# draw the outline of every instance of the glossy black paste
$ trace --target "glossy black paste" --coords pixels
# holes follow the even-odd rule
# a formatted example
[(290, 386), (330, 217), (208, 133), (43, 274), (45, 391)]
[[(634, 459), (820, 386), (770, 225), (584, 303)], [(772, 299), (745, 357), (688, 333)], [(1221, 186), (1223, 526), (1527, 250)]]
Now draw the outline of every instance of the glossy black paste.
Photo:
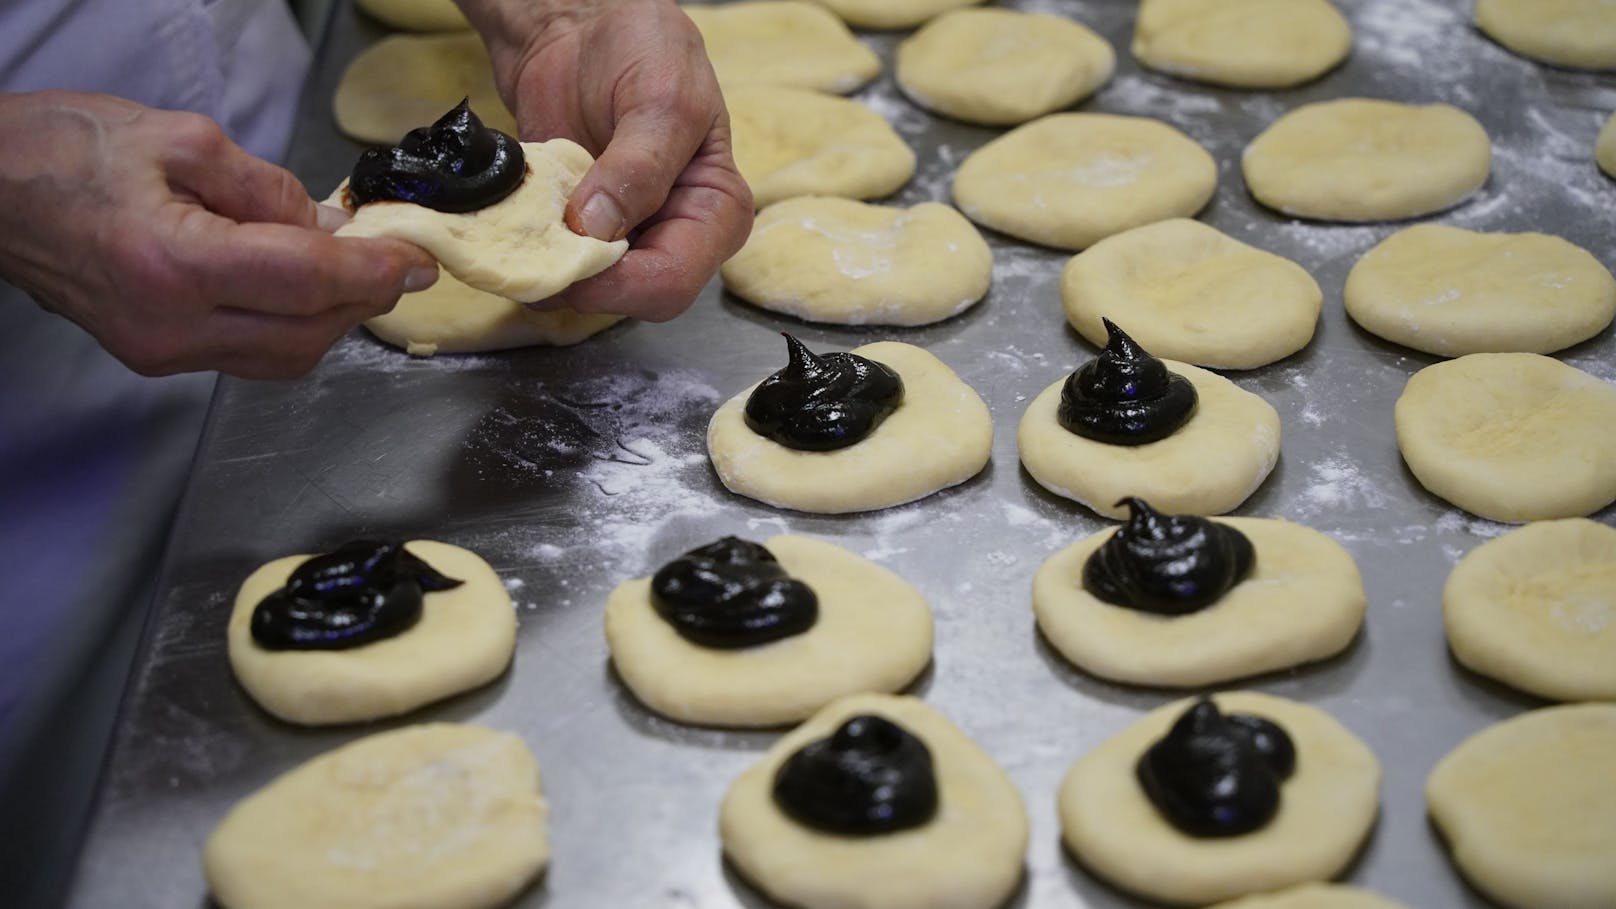
[(1194, 837), (1225, 837), (1243, 835), (1264, 827), (1279, 809), (1282, 782), (1294, 772), (1296, 757), (1292, 741), (1282, 728), (1267, 719), (1249, 714), (1222, 714), (1210, 698), (1201, 699), (1175, 722), (1168, 734), (1145, 751), (1136, 767), (1136, 776), (1151, 801), (1171, 825)]
[(334, 650), (351, 648), (396, 635), (413, 626), (422, 613), (424, 593), (453, 589), (464, 582), (444, 576), (396, 542), (353, 541), (330, 553), (309, 558), (294, 570), (285, 586), (266, 596), (253, 611), (250, 629), (256, 644), (269, 650)]
[(865, 714), (848, 719), (831, 737), (810, 743), (789, 757), (779, 768), (774, 778), (773, 795), (778, 806), (789, 816), (807, 826), (831, 833), (860, 836), (893, 832), (925, 824), (937, 811), (938, 793), (931, 754), (923, 742), (898, 725), (882, 717)]
[(1230, 526), (1194, 516), (1158, 514), (1140, 499), (1130, 497), (1117, 504), (1129, 507), (1131, 517), (1089, 557), (1083, 568), (1083, 587), (1094, 596), (1111, 604), (1165, 615), (1179, 615), (1195, 612), (1212, 604), (1249, 575), (1255, 563), (1255, 550), (1248, 538)]
[(758, 645), (805, 632), (818, 618), (818, 599), (809, 585), (788, 576), (772, 554), (761, 545), (730, 536), (686, 553), (662, 567), (653, 577), (651, 585), (652, 603), (659, 615), (683, 637), (699, 645), (716, 648), (738, 648)]
[(1169, 371), (1160, 360), (1150, 355), (1110, 320), (1102, 319), (1110, 336), (1099, 356), (1073, 373), (1063, 385), (1056, 417), (1064, 428), (1087, 439), (1114, 445), (1140, 445), (1165, 439), (1191, 419), (1198, 402), (1198, 393), (1188, 379)]
[(792, 449), (811, 451), (827, 451), (848, 447), (866, 438), (903, 401), (904, 385), (897, 373), (886, 365), (849, 353), (829, 353), (818, 357), (788, 333), (789, 365), (765, 379), (748, 398), (744, 412), (745, 423), (755, 432)]
[(504, 133), (484, 126), (465, 100), (432, 125), (411, 130), (397, 146), (370, 148), (361, 155), (350, 176), (347, 200), (353, 208), (371, 202), (393, 200), (415, 203), (441, 212), (460, 213), (484, 208), (508, 196), (520, 185), (526, 173), (526, 161), (519, 141)]

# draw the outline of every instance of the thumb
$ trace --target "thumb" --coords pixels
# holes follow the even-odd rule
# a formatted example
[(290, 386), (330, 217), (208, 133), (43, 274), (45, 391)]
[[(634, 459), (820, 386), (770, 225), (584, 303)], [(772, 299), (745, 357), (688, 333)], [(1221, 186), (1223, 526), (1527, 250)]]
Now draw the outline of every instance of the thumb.
[(676, 181), (700, 147), (711, 125), (696, 117), (680, 118), (671, 109), (656, 113), (642, 108), (625, 115), (618, 123), (610, 142), (572, 193), (564, 215), (567, 226), (576, 233), (608, 241), (621, 240), (635, 227), (661, 209)]

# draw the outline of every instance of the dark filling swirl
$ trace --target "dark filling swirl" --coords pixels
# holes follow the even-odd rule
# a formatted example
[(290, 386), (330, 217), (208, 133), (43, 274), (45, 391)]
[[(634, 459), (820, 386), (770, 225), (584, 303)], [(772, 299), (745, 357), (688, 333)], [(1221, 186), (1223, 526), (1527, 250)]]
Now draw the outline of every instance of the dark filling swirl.
[(1206, 608), (1247, 577), (1255, 564), (1255, 550), (1248, 538), (1234, 528), (1197, 516), (1158, 514), (1141, 499), (1128, 497), (1117, 504), (1129, 507), (1131, 517), (1087, 559), (1083, 571), (1083, 587), (1096, 597), (1114, 605), (1167, 615), (1182, 615)]
[(662, 567), (651, 579), (653, 608), (684, 638), (702, 646), (717, 648), (738, 648), (758, 645), (805, 632), (816, 622), (818, 614), (817, 596), (807, 584), (788, 576), (772, 554), (761, 545), (730, 536), (686, 553)]
[(898, 374), (886, 365), (849, 353), (830, 353), (817, 357), (795, 338), (785, 333), (789, 350), (789, 365), (765, 379), (748, 398), (744, 412), (745, 422), (753, 431), (787, 447), (807, 451), (829, 451), (850, 446), (866, 438), (903, 401), (904, 385)]
[(294, 570), (285, 586), (266, 596), (253, 611), (250, 628), (257, 645), (270, 650), (332, 650), (347, 649), (397, 635), (414, 625), (422, 613), (424, 593), (453, 589), (464, 582), (444, 576), (396, 542), (353, 541), (330, 553), (309, 558)]
[(776, 772), (773, 788), (774, 801), (787, 815), (807, 826), (831, 833), (859, 836), (887, 833), (922, 825), (935, 814), (939, 799), (931, 754), (924, 743), (897, 724), (878, 716), (866, 714), (848, 719), (831, 737), (810, 743), (789, 757)]
[(526, 173), (525, 157), (519, 141), (505, 133), (484, 126), (465, 100), (430, 126), (411, 130), (397, 146), (371, 148), (362, 153), (352, 172), (348, 188), (348, 201), (354, 209), (366, 203), (388, 200), (409, 202), (442, 212), (463, 213), (487, 207), (510, 195), (521, 183)]
[(1167, 438), (1191, 418), (1198, 403), (1198, 392), (1186, 378), (1170, 372), (1160, 360), (1150, 355), (1111, 321), (1102, 319), (1110, 337), (1099, 356), (1071, 374), (1063, 385), (1056, 417), (1064, 428), (1082, 437), (1109, 445), (1141, 445)]
[(1152, 803), (1173, 826), (1192, 837), (1225, 837), (1243, 835), (1263, 827), (1279, 809), (1281, 783), (1294, 772), (1296, 756), (1292, 740), (1280, 726), (1262, 717), (1248, 714), (1222, 714), (1210, 698), (1202, 698), (1176, 721), (1166, 736), (1147, 749), (1136, 765), (1136, 776)]

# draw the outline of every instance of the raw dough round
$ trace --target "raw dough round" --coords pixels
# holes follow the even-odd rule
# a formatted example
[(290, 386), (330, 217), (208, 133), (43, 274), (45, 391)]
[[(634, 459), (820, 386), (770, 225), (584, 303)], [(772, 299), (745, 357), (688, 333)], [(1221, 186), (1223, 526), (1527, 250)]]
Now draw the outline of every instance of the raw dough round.
[(1474, 734), (1438, 763), (1426, 782), (1425, 794), (1430, 816), (1447, 841), (1455, 861), (1466, 877), (1490, 898), (1515, 909), (1607, 909), (1616, 904), (1616, 861), (1612, 861), (1616, 811), (1611, 769), (1616, 766), (1616, 704), (1583, 704), (1547, 708), (1524, 713)]
[(355, 0), (356, 7), (370, 16), (392, 27), (408, 30), (432, 32), (471, 29), (471, 24), (452, 0)]
[(365, 321), (365, 327), (379, 338), (416, 356), (501, 350), (529, 346), (568, 346), (582, 341), (619, 322), (623, 316), (597, 313), (582, 313), (572, 310), (536, 311), (514, 301), (471, 288), (441, 269), (437, 283), (424, 290), (404, 295), (392, 311)]
[(854, 27), (870, 29), (902, 29), (914, 27), (946, 11), (982, 3), (984, 0), (816, 0)]
[(1616, 113), (1604, 125), (1598, 136), (1596, 144), (1596, 160), (1601, 169), (1609, 176), (1616, 178)]
[(470, 287), (521, 302), (533, 302), (550, 297), (577, 281), (603, 271), (621, 258), (628, 248), (627, 240), (608, 242), (574, 233), (564, 222), (563, 215), (570, 194), (594, 161), (582, 147), (564, 138), (541, 143), (522, 142), (528, 172), (517, 190), (492, 205), (466, 213), (445, 213), (411, 203), (395, 201), (372, 202), (354, 210), (346, 205), (346, 179), (328, 201), (342, 201), (353, 217), (336, 231), (337, 236), (397, 238), (415, 243), (430, 252), (448, 272)]
[(1566, 67), (1596, 70), (1616, 69), (1616, 5), (1607, 0), (1475, 0), (1474, 21), (1479, 28), (1508, 49), (1522, 55)]
[(1131, 51), (1145, 67), (1196, 81), (1239, 88), (1287, 88), (1316, 78), (1338, 65), (1351, 50), (1352, 32), (1349, 23), (1328, 0), (1141, 0)]
[(410, 130), (433, 122), (465, 98), (486, 126), (517, 136), (516, 120), (504, 105), (495, 86), (489, 54), (476, 32), (469, 32), (440, 35), (396, 35), (384, 38), (359, 53), (345, 70), (333, 96), (333, 114), (339, 130), (352, 139), (373, 144), (395, 144)]
[(1101, 318), (1121, 323), (1139, 344), (1155, 355), (1220, 369), (1249, 369), (1275, 362), (1305, 347), (1312, 338), (1323, 302), (1322, 291), (1306, 270), (1291, 261), (1240, 242), (1203, 223), (1187, 219), (1174, 219), (1133, 229), (1105, 239), (1072, 259), (1063, 270), (1061, 289), (1068, 322), (1090, 342), (1103, 347), (1108, 337)]
[(1322, 660), (1343, 650), (1355, 636), (1367, 604), (1360, 574), (1350, 554), (1328, 536), (1301, 525), (1274, 519), (1228, 518), (1218, 521), (1241, 532), (1252, 542), (1257, 555), (1252, 573), (1207, 609), (1181, 616), (1165, 616), (1109, 604), (1083, 588), (1083, 569), (1089, 558), (1115, 531), (1103, 530), (1059, 551), (1043, 563), (1033, 581), (1033, 605), (1039, 628), (1057, 651), (1084, 671), (1109, 680), (1156, 687), (1199, 687)]
[(1057, 806), (1066, 847), (1089, 869), (1126, 890), (1161, 902), (1198, 905), (1333, 877), (1350, 862), (1372, 826), (1378, 811), (1379, 762), (1365, 745), (1330, 715), (1312, 706), (1256, 692), (1224, 692), (1213, 697), (1221, 711), (1253, 713), (1278, 723), (1292, 739), (1297, 755), (1295, 772), (1283, 784), (1279, 811), (1267, 825), (1247, 835), (1207, 840), (1186, 835), (1164, 820), (1138, 783), (1134, 768), (1140, 756), (1195, 702), (1192, 697), (1154, 710), (1077, 761), (1060, 786)]
[(1210, 909), (1410, 909), (1404, 904), (1392, 901), (1370, 891), (1338, 884), (1309, 883), (1275, 892), (1253, 895), (1218, 904)]
[[(1020, 881), (1029, 833), (1025, 809), (1017, 790), (997, 764), (943, 715), (916, 698), (881, 695), (856, 695), (836, 701), (784, 737), (731, 785), (720, 807), (719, 830), (726, 856), (745, 877), (779, 903), (809, 909), (989, 909), (1005, 902)], [(868, 837), (830, 835), (799, 824), (783, 813), (772, 800), (772, 782), (779, 765), (804, 745), (831, 735), (847, 718), (872, 713), (895, 722), (923, 741), (932, 755), (939, 792), (938, 813), (927, 823), (904, 831)]]
[(993, 263), (991, 250), (971, 223), (951, 207), (937, 203), (924, 203), (905, 209), (830, 197), (799, 197), (776, 203), (759, 214), (745, 247), (721, 267), (722, 281), (731, 292), (763, 308), (815, 322), (912, 326), (933, 323), (960, 313), (985, 296), (991, 282)]
[(1193, 215), (1205, 205), (1215, 190), (1218, 168), (1209, 153), (1170, 125), (1146, 118), (1084, 113), (1048, 115), (991, 141), (965, 158), (953, 181), (953, 195), (960, 209), (972, 220), (1015, 237), (1048, 246), (1076, 250), (1085, 248), (1110, 235), (1167, 218)]
[(361, 909), (408, 906), (417, 909), (476, 909), (503, 905), (526, 887), (548, 865), (547, 807), (541, 793), (538, 764), (521, 738), (474, 725), (428, 724), (368, 736), (302, 764), (240, 802), (215, 829), (203, 851), (203, 869), (214, 898), (227, 909)]
[(1267, 402), (1217, 374), (1168, 359), (1167, 368), (1192, 382), (1200, 398), (1192, 418), (1172, 435), (1159, 441), (1138, 446), (1109, 445), (1080, 437), (1061, 426), (1056, 416), (1064, 377), (1046, 388), (1030, 403), (1017, 431), (1020, 457), (1030, 476), (1052, 493), (1081, 503), (1103, 516), (1123, 520), (1128, 512), (1115, 504), (1127, 496), (1138, 496), (1163, 513), (1208, 515), (1230, 511), (1250, 496), (1270, 473), (1280, 454), (1281, 425), (1277, 412)]
[(1412, 375), (1394, 409), (1398, 448), (1415, 476), (1431, 493), (1483, 518), (1510, 523), (1588, 515), (1616, 500), (1616, 387), (1554, 359), (1531, 353), (1471, 354), (1427, 367)]
[(896, 49), (895, 79), (906, 95), (928, 110), (967, 122), (988, 125), (1018, 124), (1069, 106), (1091, 94), (1111, 77), (1115, 62), (1114, 51), (1104, 39), (1080, 23), (1058, 16), (995, 8), (955, 10), (933, 19)]
[(911, 682), (929, 663), (933, 636), (932, 614), (919, 592), (891, 571), (832, 544), (798, 536), (776, 536), (763, 543), (790, 576), (809, 584), (818, 598), (819, 618), (807, 632), (756, 647), (729, 649), (702, 647), (683, 638), (657, 614), (651, 600), (649, 577), (623, 582), (611, 593), (605, 609), (605, 632), (615, 669), (639, 700), (657, 712), (680, 722), (733, 727), (773, 726), (799, 722), (841, 696), (864, 692), (895, 692)]
[(1296, 217), (1353, 222), (1411, 218), (1453, 207), (1485, 183), (1491, 166), (1491, 144), (1482, 126), (1465, 111), (1443, 104), (1417, 106), (1372, 99), (1344, 99), (1304, 105), (1280, 118), (1252, 141), (1243, 154), (1242, 168), (1250, 192), (1261, 204)]
[(852, 349), (852, 353), (883, 363), (901, 375), (905, 388), (903, 403), (867, 438), (849, 447), (826, 452), (792, 450), (752, 431), (744, 421), (744, 406), (756, 384), (721, 405), (708, 426), (708, 451), (720, 479), (729, 490), (774, 506), (813, 513), (834, 514), (874, 510), (910, 502), (970, 479), (985, 467), (992, 451), (992, 419), (984, 400), (939, 359), (919, 347), (897, 342), (879, 342)]
[(1344, 291), (1345, 310), (1359, 325), (1382, 338), (1422, 351), (1450, 357), (1479, 352), (1553, 352), (1595, 336), (1616, 317), (1616, 280), (1593, 255), (1558, 237), (1536, 233), (1484, 233), (1436, 224), (1422, 224), (1398, 232), (1364, 254), (1349, 274)]
[(901, 188), (915, 173), (916, 155), (877, 112), (857, 102), (806, 90), (774, 86), (751, 85), (728, 88), (725, 95), (731, 117), (736, 164), (752, 189), (758, 209), (788, 197), (819, 194), (864, 199), (886, 196)]
[(250, 628), (252, 612), (265, 596), (284, 585), (294, 570), (311, 555), (283, 557), (264, 565), (247, 578), (237, 596), (227, 631), (229, 661), (237, 679), (258, 704), (270, 713), (289, 722), (313, 726), (357, 722), (397, 715), (489, 682), (501, 674), (510, 661), (515, 645), (516, 619), (511, 600), (496, 572), (475, 553), (442, 542), (416, 540), (406, 543), (407, 549), (446, 576), (465, 582), (461, 587), (425, 595), (421, 619), (402, 634), (346, 650), (266, 650), (254, 642)]
[(1444, 620), (1449, 643), (1456, 658), (1470, 669), (1545, 698), (1570, 701), (1599, 700), (1616, 701), (1616, 529), (1580, 517), (1531, 524), (1485, 542), (1460, 560), (1449, 576), (1443, 591)]
[(681, 8), (699, 29), (717, 77), (725, 87), (755, 82), (846, 94), (861, 87), (882, 70), (878, 56), (854, 37), (843, 22), (822, 6), (802, 0), (747, 0), (723, 5), (686, 5)]

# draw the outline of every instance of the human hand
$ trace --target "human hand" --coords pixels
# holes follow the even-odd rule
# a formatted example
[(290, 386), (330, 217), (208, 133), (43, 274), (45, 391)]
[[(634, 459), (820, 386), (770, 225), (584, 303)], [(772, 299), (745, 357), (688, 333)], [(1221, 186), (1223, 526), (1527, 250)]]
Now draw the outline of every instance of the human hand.
[(391, 309), (402, 292), (429, 286), (437, 277), (436, 263), (423, 250), (397, 240), (334, 238), (328, 233), (347, 216), (315, 203), (292, 174), (245, 152), (204, 116), (156, 110), (110, 96), (67, 92), (0, 94), (0, 235), (0, 275), (30, 294), (42, 307), (75, 321), (132, 370), (150, 376), (212, 368), (248, 378), (289, 378), (307, 373), (337, 338), (365, 319)]

